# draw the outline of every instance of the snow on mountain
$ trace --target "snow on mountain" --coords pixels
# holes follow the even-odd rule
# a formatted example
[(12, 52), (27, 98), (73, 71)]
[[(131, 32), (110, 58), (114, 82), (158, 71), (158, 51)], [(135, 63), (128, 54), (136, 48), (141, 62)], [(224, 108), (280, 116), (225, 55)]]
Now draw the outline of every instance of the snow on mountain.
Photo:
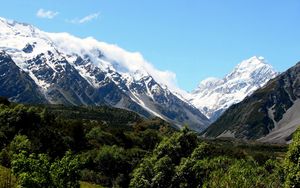
[(255, 140), (262, 142), (282, 144), (286, 144), (291, 142), (293, 132), (296, 131), (300, 124), (300, 118), (299, 114), (300, 110), (300, 61), (297, 64), (269, 81), (266, 85), (260, 88), (255, 91), (245, 99), (226, 111), (224, 114), (204, 131), (203, 136), (208, 137), (229, 137), (247, 140)]
[[(98, 41), (90, 37), (83, 39), (75, 37), (67, 33), (50, 33), (42, 31), (30, 25), (7, 20), (0, 17), (0, 50), (9, 55), (14, 63), (31, 78), (30, 83), (35, 83), (37, 89), (44, 95), (44, 101), (51, 103), (59, 103), (75, 105), (101, 105), (105, 104), (135, 111), (147, 117), (152, 115), (160, 117), (177, 125), (187, 124), (194, 129), (200, 131), (208, 126), (209, 120), (197, 109), (168, 88), (176, 88), (174, 83), (175, 75), (168, 71), (161, 71), (154, 68), (151, 64), (144, 60), (141, 54), (137, 53), (128, 52), (117, 46)], [(22, 97), (17, 101), (22, 102)]]
[(249, 95), (259, 88), (265, 85), (270, 79), (274, 78), (277, 74), (271, 65), (267, 64), (264, 58), (255, 56), (243, 61), (235, 67), (233, 71), (227, 75), (223, 79), (215, 78), (208, 78), (204, 80), (199, 84), (198, 88), (193, 91), (188, 97), (190, 102), (198, 108), (204, 114), (210, 119), (214, 121), (228, 108), (232, 105), (242, 101), (245, 97)]
[[(134, 78), (139, 79), (144, 76), (150, 75), (161, 84), (168, 86), (170, 88), (175, 87), (175, 74), (169, 71), (161, 71), (156, 69), (142, 57), (141, 53), (135, 52), (129, 52), (115, 45), (109, 44), (95, 40), (94, 38), (90, 37), (84, 39), (78, 38), (67, 33), (52, 33), (44, 32), (28, 24), (21, 23), (14, 21), (10, 21), (0, 17), (0, 27), (1, 31), (0, 35), (1, 39), (1, 47), (9, 49), (20, 50), (24, 48), (27, 43), (35, 47), (33, 51), (26, 55), (35, 56), (49, 50), (52, 52), (58, 51), (68, 55), (77, 54), (83, 57), (89, 57), (94, 64), (104, 69), (113, 69), (120, 73), (130, 73)], [(100, 57), (105, 53), (105, 60)]]

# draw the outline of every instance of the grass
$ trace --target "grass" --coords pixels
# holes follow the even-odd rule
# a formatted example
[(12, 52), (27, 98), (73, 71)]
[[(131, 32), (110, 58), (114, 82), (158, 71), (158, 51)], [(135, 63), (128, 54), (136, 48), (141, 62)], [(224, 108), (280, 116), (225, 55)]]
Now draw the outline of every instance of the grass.
[[(11, 173), (10, 169), (6, 168), (2, 166), (0, 166), (0, 188), (15, 188), (16, 186), (16, 179)], [(82, 182), (81, 180), (80, 184), (80, 188), (104, 188), (104, 187), (86, 182)]]
[(270, 158), (271, 159), (277, 159), (281, 161), (285, 158), (286, 153), (288, 149), (288, 145), (282, 144), (266, 144), (258, 142), (252, 141), (246, 141), (228, 138), (221, 138), (217, 139), (203, 139), (201, 140), (217, 148), (221, 151), (222, 150), (226, 152), (228, 154), (236, 155), (237, 154), (241, 154), (245, 156), (250, 156), (257, 160)]
[(80, 184), (80, 188), (105, 188), (103, 187), (102, 186), (93, 184), (86, 182), (81, 181)]
[(12, 188), (16, 187), (16, 179), (12, 174), (10, 170), (11, 169), (8, 169), (2, 166), (0, 166), (0, 187), (7, 188)]

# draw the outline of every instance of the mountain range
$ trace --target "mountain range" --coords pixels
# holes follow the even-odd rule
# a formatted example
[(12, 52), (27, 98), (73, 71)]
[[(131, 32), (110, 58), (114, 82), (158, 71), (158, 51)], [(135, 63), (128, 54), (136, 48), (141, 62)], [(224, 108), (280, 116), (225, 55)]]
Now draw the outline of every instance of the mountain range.
[(207, 117), (203, 115), (200, 111), (177, 94), (172, 92), (167, 86), (160, 83), (149, 72), (149, 65), (140, 63), (136, 63), (140, 58), (139, 54), (130, 53), (116, 46), (97, 41), (91, 38), (81, 39), (66, 33), (50, 33), (44, 32), (31, 25), (7, 20), (1, 17), (0, 22), (0, 86), (1, 88), (0, 95), (8, 97), (11, 101), (27, 103), (44, 103), (74, 105), (106, 105), (126, 109), (137, 112), (145, 117), (157, 116), (180, 127), (185, 124), (189, 125), (193, 130), (200, 131), (204, 130), (210, 123)]
[(222, 78), (210, 78), (203, 80), (193, 92), (189, 93), (168, 87), (162, 80), (163, 72), (156, 73), (151, 65), (144, 61), (140, 54), (128, 52), (117, 46), (98, 41), (92, 38), (81, 39), (66, 33), (50, 33), (42, 31), (31, 25), (8, 20), (0, 17), (0, 96), (5, 96), (11, 101), (25, 103), (43, 103), (47, 104), (82, 105), (106, 105), (136, 112), (147, 118), (156, 116), (169, 122), (178, 127), (185, 125), (196, 131), (203, 132), (203, 136), (210, 137), (230, 137), (257, 140), (264, 142), (274, 142), (283, 143), (289, 141), (291, 135), (300, 123), (297, 112), (300, 108), (299, 95), (300, 64), (293, 67), (286, 72), (279, 74), (273, 68), (263, 57), (255, 56), (241, 62), (228, 74)]

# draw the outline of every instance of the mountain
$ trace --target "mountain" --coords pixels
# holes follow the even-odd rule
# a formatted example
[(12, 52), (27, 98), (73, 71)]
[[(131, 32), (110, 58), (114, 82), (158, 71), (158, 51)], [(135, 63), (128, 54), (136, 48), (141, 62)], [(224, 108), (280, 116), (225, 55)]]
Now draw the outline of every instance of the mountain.
[(300, 61), (298, 64), (271, 80), (263, 87), (254, 92), (253, 94), (246, 98), (241, 102), (232, 106), (215, 122), (207, 129), (205, 130), (204, 135), (208, 137), (233, 137), (243, 139), (247, 139), (258, 140), (264, 142), (285, 143), (291, 139), (291, 135), (300, 124)]
[(197, 108), (183, 100), (170, 90), (161, 81), (163, 73), (152, 70), (154, 69), (149, 63), (145, 62), (140, 54), (128, 52), (114, 45), (104, 43), (91, 38), (80, 39), (67, 33), (49, 33), (42, 31), (31, 25), (7, 20), (0, 17), (0, 74), (0, 84), (1, 88), (0, 95), (7, 96), (11, 100), (16, 102), (35, 103), (43, 103), (73, 105), (106, 105), (126, 109), (137, 112), (145, 117), (157, 116), (174, 124), (180, 127), (184, 124), (188, 124), (193, 130), (200, 131), (208, 126), (210, 122)]
[(278, 75), (271, 65), (267, 64), (263, 57), (253, 56), (255, 57), (243, 61), (235, 67), (233, 71), (227, 75), (223, 79), (215, 78), (208, 78), (204, 80), (199, 84), (198, 88), (193, 91), (188, 98), (191, 103), (199, 109), (205, 115), (213, 122), (227, 109), (231, 106), (243, 100), (247, 96), (253, 93), (254, 91), (263, 86), (271, 79)]
[(14, 101), (17, 101), (22, 100), (23, 102), (30, 103), (44, 103), (46, 102), (42, 94), (36, 86), (36, 85), (32, 79), (22, 70), (14, 63), (10, 56), (0, 51), (0, 88), (1, 88), (0, 92), (0, 96), (5, 96), (9, 98)]

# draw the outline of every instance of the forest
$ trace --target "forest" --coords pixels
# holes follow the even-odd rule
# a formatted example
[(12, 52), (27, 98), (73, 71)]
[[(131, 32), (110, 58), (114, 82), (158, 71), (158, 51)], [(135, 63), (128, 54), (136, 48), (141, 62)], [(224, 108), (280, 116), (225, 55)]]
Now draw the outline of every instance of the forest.
[(224, 139), (204, 139), (197, 133), (188, 129), (186, 125), (180, 131), (168, 123), (158, 118), (146, 119), (133, 112), (105, 106), (93, 107), (83, 106), (79, 107), (56, 105), (31, 105), (11, 103), (7, 99), (0, 97), (0, 187), (56, 188), (91, 187), (138, 187), (145, 188), (150, 187), (224, 187), (240, 188), (257, 187), (300, 187), (300, 130), (293, 134), (293, 141), (289, 146)]

